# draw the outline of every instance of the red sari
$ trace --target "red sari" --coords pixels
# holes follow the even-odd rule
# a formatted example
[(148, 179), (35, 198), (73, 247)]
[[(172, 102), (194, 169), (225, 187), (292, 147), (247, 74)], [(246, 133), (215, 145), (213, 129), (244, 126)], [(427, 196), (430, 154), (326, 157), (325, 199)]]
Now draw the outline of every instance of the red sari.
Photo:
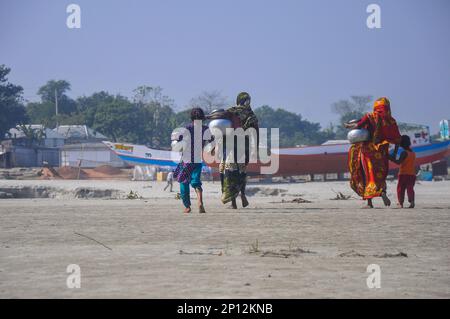
[(373, 112), (367, 114), (358, 122), (357, 127), (367, 129), (370, 133), (371, 138), (369, 141), (357, 143), (352, 145), (349, 151), (349, 168), (351, 176), (350, 183), (352, 189), (360, 196), (364, 199), (368, 199), (381, 196), (382, 192), (386, 190), (386, 179), (388, 174), (389, 164), (388, 154), (389, 148), (389, 144), (399, 144), (401, 137), (396, 121), (391, 115), (389, 102), (386, 98), (382, 98), (376, 101)]

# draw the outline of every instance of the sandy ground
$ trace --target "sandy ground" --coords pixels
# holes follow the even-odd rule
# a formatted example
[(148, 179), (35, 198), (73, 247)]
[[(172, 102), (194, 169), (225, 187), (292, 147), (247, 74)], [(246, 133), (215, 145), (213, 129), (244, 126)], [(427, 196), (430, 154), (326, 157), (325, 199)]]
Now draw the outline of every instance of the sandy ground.
[[(416, 186), (417, 208), (413, 210), (381, 207), (381, 200), (376, 201), (377, 209), (361, 210), (361, 200), (331, 200), (337, 191), (352, 194), (346, 182), (253, 185), (249, 187), (276, 188), (286, 190), (283, 196), (264, 196), (260, 194), (250, 197), (251, 207), (235, 211), (228, 209), (219, 202), (219, 183), (204, 183), (207, 214), (182, 214), (182, 206), (173, 193), (163, 192), (164, 183), (113, 181), (17, 181), (1, 180), (0, 186), (52, 186), (70, 191), (78, 187), (111, 188), (125, 192), (136, 191), (145, 198), (138, 200), (72, 199), (65, 197), (50, 199), (0, 199), (0, 298), (114, 298), (368, 298), (450, 298), (450, 182), (424, 182)], [(379, 264), (381, 271), (381, 289), (369, 289), (366, 284), (368, 264)], [(66, 284), (68, 274), (65, 270), (70, 263), (81, 267), (81, 289), (69, 289)], [(299, 196), (312, 203), (286, 203)], [(395, 186), (392, 181), (389, 185), (391, 200)], [(408, 257), (395, 256), (404, 252)]]

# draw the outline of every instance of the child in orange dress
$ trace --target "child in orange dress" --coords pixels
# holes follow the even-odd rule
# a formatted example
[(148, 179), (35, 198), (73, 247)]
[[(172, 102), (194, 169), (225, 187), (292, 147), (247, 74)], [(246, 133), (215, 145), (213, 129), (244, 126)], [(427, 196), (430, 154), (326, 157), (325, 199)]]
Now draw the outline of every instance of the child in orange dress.
[(398, 204), (402, 209), (404, 204), (405, 194), (406, 190), (408, 197), (409, 204), (410, 202), (409, 208), (415, 208), (415, 196), (414, 187), (416, 178), (416, 174), (415, 163), (416, 155), (411, 148), (411, 142), (409, 136), (403, 134), (400, 145), (404, 150), (400, 154), (399, 160), (396, 159), (397, 155), (395, 152), (389, 159), (400, 166), (398, 178), (397, 193), (398, 200)]

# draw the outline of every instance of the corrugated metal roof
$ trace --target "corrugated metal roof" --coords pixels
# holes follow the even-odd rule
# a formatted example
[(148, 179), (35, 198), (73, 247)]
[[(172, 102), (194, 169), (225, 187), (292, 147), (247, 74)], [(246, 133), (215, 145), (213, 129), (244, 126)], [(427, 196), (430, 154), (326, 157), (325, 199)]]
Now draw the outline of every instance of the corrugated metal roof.
[(73, 138), (74, 139), (107, 139), (107, 137), (100, 133), (90, 128), (85, 125), (61, 125), (56, 128), (53, 130), (63, 136), (67, 139)]
[[(65, 137), (58, 133), (53, 130), (48, 128), (44, 128), (44, 126), (39, 124), (34, 124), (30, 125), (24, 125), (28, 128), (30, 128), (34, 130), (40, 130), (44, 129), (45, 130), (46, 138), (49, 139), (65, 139), (63, 138)], [(16, 128), (12, 128), (8, 131), (7, 135), (9, 135), (13, 138), (24, 138), (25, 136), (24, 132), (21, 130), (20, 126), (16, 126)]]

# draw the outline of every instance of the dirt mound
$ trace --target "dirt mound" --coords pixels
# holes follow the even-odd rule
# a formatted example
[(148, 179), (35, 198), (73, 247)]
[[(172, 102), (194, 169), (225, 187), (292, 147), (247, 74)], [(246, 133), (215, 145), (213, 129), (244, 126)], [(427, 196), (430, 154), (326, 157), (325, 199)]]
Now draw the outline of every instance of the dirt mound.
[(312, 203), (311, 201), (304, 199), (300, 197), (298, 197), (289, 201), (282, 200), (282, 203)]
[(83, 179), (87, 177), (87, 175), (81, 168), (65, 166), (58, 169), (58, 175), (62, 177), (64, 179)]
[(9, 187), (0, 187), (0, 199), (19, 198), (53, 198), (70, 199), (74, 198), (79, 199), (123, 199), (127, 197), (122, 191), (114, 189), (105, 189), (85, 187), (80, 187), (73, 190), (71, 189), (66, 189), (44, 186), (13, 186)]
[(54, 168), (48, 167), (46, 167), (42, 169), (40, 179), (61, 179), (61, 177)]
[(41, 169), (39, 168), (11, 168), (9, 169), (0, 169), (0, 179), (19, 180), (34, 179), (38, 179), (41, 175)]
[(92, 169), (96, 172), (101, 173), (107, 175), (116, 175), (121, 173), (122, 172), (120, 168), (115, 167), (108, 165), (102, 165)]
[(123, 197), (123, 196), (122, 192), (114, 189), (100, 189), (85, 187), (80, 187), (75, 189), (74, 194), (74, 198), (85, 199), (100, 198), (115, 199)]
[[(407, 258), (409, 256), (405, 253), (403, 252), (400, 252), (396, 253), (391, 253), (377, 254), (371, 255), (371, 257), (380, 258), (392, 258), (403, 257)], [(366, 255), (359, 253), (353, 250), (346, 252), (339, 255), (337, 256), (342, 257), (366, 257)]]
[(51, 187), (39, 186), (12, 186), (10, 187), (6, 187), (0, 188), (0, 193), (6, 193), (6, 198), (54, 198), (57, 193), (62, 193), (63, 191), (59, 189)]
[(284, 189), (270, 188), (250, 187), (249, 187), (247, 188), (246, 189), (246, 195), (251, 196), (257, 195), (264, 196), (277, 196), (283, 193), (285, 193), (288, 191)]

